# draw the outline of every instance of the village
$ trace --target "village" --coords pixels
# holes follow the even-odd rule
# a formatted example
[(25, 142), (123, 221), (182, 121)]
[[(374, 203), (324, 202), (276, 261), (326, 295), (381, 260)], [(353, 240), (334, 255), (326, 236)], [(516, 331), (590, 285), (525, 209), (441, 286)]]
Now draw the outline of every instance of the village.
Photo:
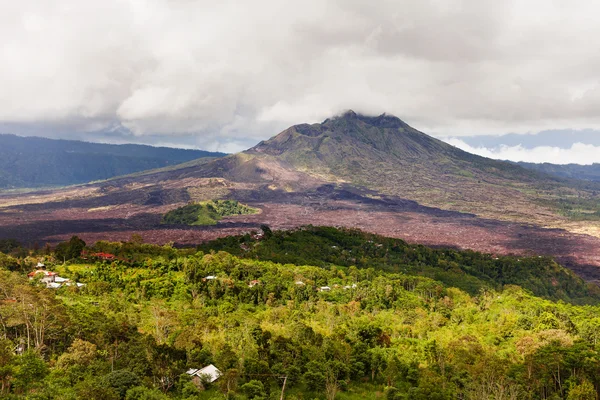
[[(334, 289), (341, 289), (345, 290), (356, 289), (358, 284), (354, 283), (351, 285), (346, 285), (334, 284), (330, 286), (320, 286), (316, 287), (316, 291), (323, 292), (328, 292)], [(214, 275), (209, 275), (201, 279), (205, 282), (221, 280), (229, 283), (233, 283), (233, 281), (227, 278), (220, 278)], [(259, 280), (252, 280), (248, 283), (248, 287), (251, 288), (261, 285), (263, 283)], [(305, 282), (301, 280), (298, 280), (293, 283), (297, 286), (306, 286)]]
[(52, 289), (56, 289), (60, 288), (64, 286), (71, 286), (82, 287), (86, 284), (77, 282), (72, 282), (70, 279), (59, 276), (58, 274), (52, 271), (46, 269), (46, 265), (42, 262), (38, 262), (35, 270), (31, 272), (27, 275), (30, 280), (34, 280), (39, 279), (39, 282), (43, 284), (48, 288)]

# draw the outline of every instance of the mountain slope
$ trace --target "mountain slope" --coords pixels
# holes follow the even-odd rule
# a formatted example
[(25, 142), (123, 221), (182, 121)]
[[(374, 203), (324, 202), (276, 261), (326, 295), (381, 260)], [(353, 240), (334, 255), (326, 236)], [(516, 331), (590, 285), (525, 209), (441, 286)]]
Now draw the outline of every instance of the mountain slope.
[(0, 135), (0, 188), (13, 188), (67, 185), (105, 179), (120, 175), (178, 164), (203, 157), (222, 156), (225, 154), (196, 150), (189, 150), (139, 145), (115, 145), (63, 140), (56, 140), (34, 137), (21, 137), (13, 135)]
[(493, 160), (471, 154), (417, 131), (396, 117), (385, 115), (374, 117), (362, 116), (350, 111), (341, 116), (327, 120), (320, 124), (294, 126), (247, 151), (250, 155), (272, 157), (287, 163), (297, 170), (334, 182), (346, 182), (367, 187), (385, 194), (403, 197), (431, 206), (506, 219), (537, 220), (539, 215), (548, 214), (548, 209), (532, 201), (528, 193), (551, 190), (564, 185), (544, 174), (527, 170), (511, 163)]
[(391, 196), (414, 201), (426, 206), (475, 214), (482, 217), (552, 226), (564, 223), (564, 202), (575, 201), (598, 202), (599, 185), (593, 182), (567, 181), (508, 162), (494, 160), (468, 153), (416, 130), (396, 117), (383, 114), (376, 117), (365, 116), (349, 111), (342, 115), (328, 119), (322, 123), (296, 125), (246, 151), (199, 165), (146, 174), (142, 181), (169, 180), (173, 181), (195, 178), (222, 178), (230, 182), (252, 186), (253, 190), (238, 191), (238, 201), (265, 200), (275, 192), (302, 193), (326, 184), (347, 185), (372, 190), (371, 197)]

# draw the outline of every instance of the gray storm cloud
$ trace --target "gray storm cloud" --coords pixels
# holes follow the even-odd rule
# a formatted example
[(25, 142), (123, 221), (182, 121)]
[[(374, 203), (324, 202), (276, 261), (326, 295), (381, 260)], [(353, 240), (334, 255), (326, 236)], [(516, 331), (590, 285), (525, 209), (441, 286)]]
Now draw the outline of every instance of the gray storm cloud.
[(600, 26), (595, 19), (600, 6), (594, 1), (442, 0), (399, 1), (313, 0), (293, 1), (93, 0), (17, 1), (0, 0), (0, 123), (15, 129), (62, 132), (125, 131), (135, 140), (235, 150), (269, 136), (293, 123), (319, 121), (348, 108), (367, 113), (393, 113), (425, 132), (451, 136), (481, 133), (520, 132), (558, 127), (600, 127), (599, 44)]

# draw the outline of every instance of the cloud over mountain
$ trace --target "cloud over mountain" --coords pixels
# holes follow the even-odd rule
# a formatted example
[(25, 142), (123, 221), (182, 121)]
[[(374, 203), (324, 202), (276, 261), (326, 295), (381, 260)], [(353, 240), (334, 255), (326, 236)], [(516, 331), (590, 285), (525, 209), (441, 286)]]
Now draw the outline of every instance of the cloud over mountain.
[(113, 142), (125, 131), (132, 141), (163, 142), (236, 150), (269, 136), (292, 123), (319, 121), (334, 113), (350, 108), (367, 114), (394, 113), (417, 127), (437, 134), (490, 133), (544, 129), (550, 127), (597, 127), (600, 123), (600, 87), (596, 79), (600, 56), (591, 39), (600, 35), (600, 27), (593, 17), (600, 9), (596, 3), (580, 0), (564, 2), (468, 0), (445, 2), (436, 0), (408, 1), (307, 0), (287, 2), (261, 0), (254, 2), (185, 0), (19, 1), (2, 0), (0, 19), (0, 122), (13, 130), (44, 129), (65, 135), (88, 131), (115, 131)]
[(532, 148), (528, 148), (521, 145), (510, 146), (504, 145), (496, 147), (474, 147), (457, 138), (449, 138), (446, 142), (470, 153), (494, 159), (519, 162), (520, 161), (536, 163), (569, 164), (578, 164), (589, 165), (600, 162), (600, 146), (596, 146), (577, 142), (567, 148), (563, 148), (554, 146), (537, 146)]

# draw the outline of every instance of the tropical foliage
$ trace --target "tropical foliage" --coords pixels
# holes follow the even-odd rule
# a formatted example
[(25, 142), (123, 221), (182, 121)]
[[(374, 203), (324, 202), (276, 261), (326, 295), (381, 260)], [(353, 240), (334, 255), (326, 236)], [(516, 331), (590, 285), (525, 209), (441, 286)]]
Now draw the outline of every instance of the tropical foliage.
[[(264, 236), (251, 243), (241, 236), (218, 242), (222, 246), (243, 239), (254, 248), (243, 259), (223, 251), (198, 251), (146, 245), (136, 240), (126, 243), (98, 243), (87, 251), (113, 250), (117, 260), (93, 262), (75, 259), (64, 264), (45, 250), (24, 257), (12, 257), (20, 267), (0, 270), (0, 397), (38, 399), (280, 399), (284, 378), (286, 399), (597, 399), (600, 387), (600, 307), (541, 298), (520, 287), (490, 278), (483, 279), (478, 291), (471, 293), (433, 279), (415, 268), (417, 264), (434, 270), (453, 256), (459, 268), (489, 271), (497, 260), (490, 256), (413, 246), (356, 232), (314, 228), (286, 233), (265, 229)], [(20, 273), (40, 258), (62, 275), (87, 285), (49, 290)], [(223, 373), (219, 379), (202, 390), (185, 374), (186, 369), (202, 367), (212, 363)], [(353, 266), (335, 252), (318, 255), (334, 237), (340, 251), (359, 253)], [(297, 263), (279, 263), (262, 258), (268, 250), (282, 250), (281, 256), (296, 256)], [(542, 281), (549, 269), (538, 267), (531, 261)], [(511, 270), (514, 275), (524, 274), (523, 282), (530, 281), (524, 269)], [(405, 259), (406, 271), (393, 264)], [(591, 302), (598, 297), (590, 290), (586, 295)], [(301, 263), (302, 258), (315, 261), (314, 266)], [(388, 246), (389, 256), (376, 252)], [(416, 261), (420, 253), (430, 256)], [(70, 244), (81, 245), (75, 238)]]

